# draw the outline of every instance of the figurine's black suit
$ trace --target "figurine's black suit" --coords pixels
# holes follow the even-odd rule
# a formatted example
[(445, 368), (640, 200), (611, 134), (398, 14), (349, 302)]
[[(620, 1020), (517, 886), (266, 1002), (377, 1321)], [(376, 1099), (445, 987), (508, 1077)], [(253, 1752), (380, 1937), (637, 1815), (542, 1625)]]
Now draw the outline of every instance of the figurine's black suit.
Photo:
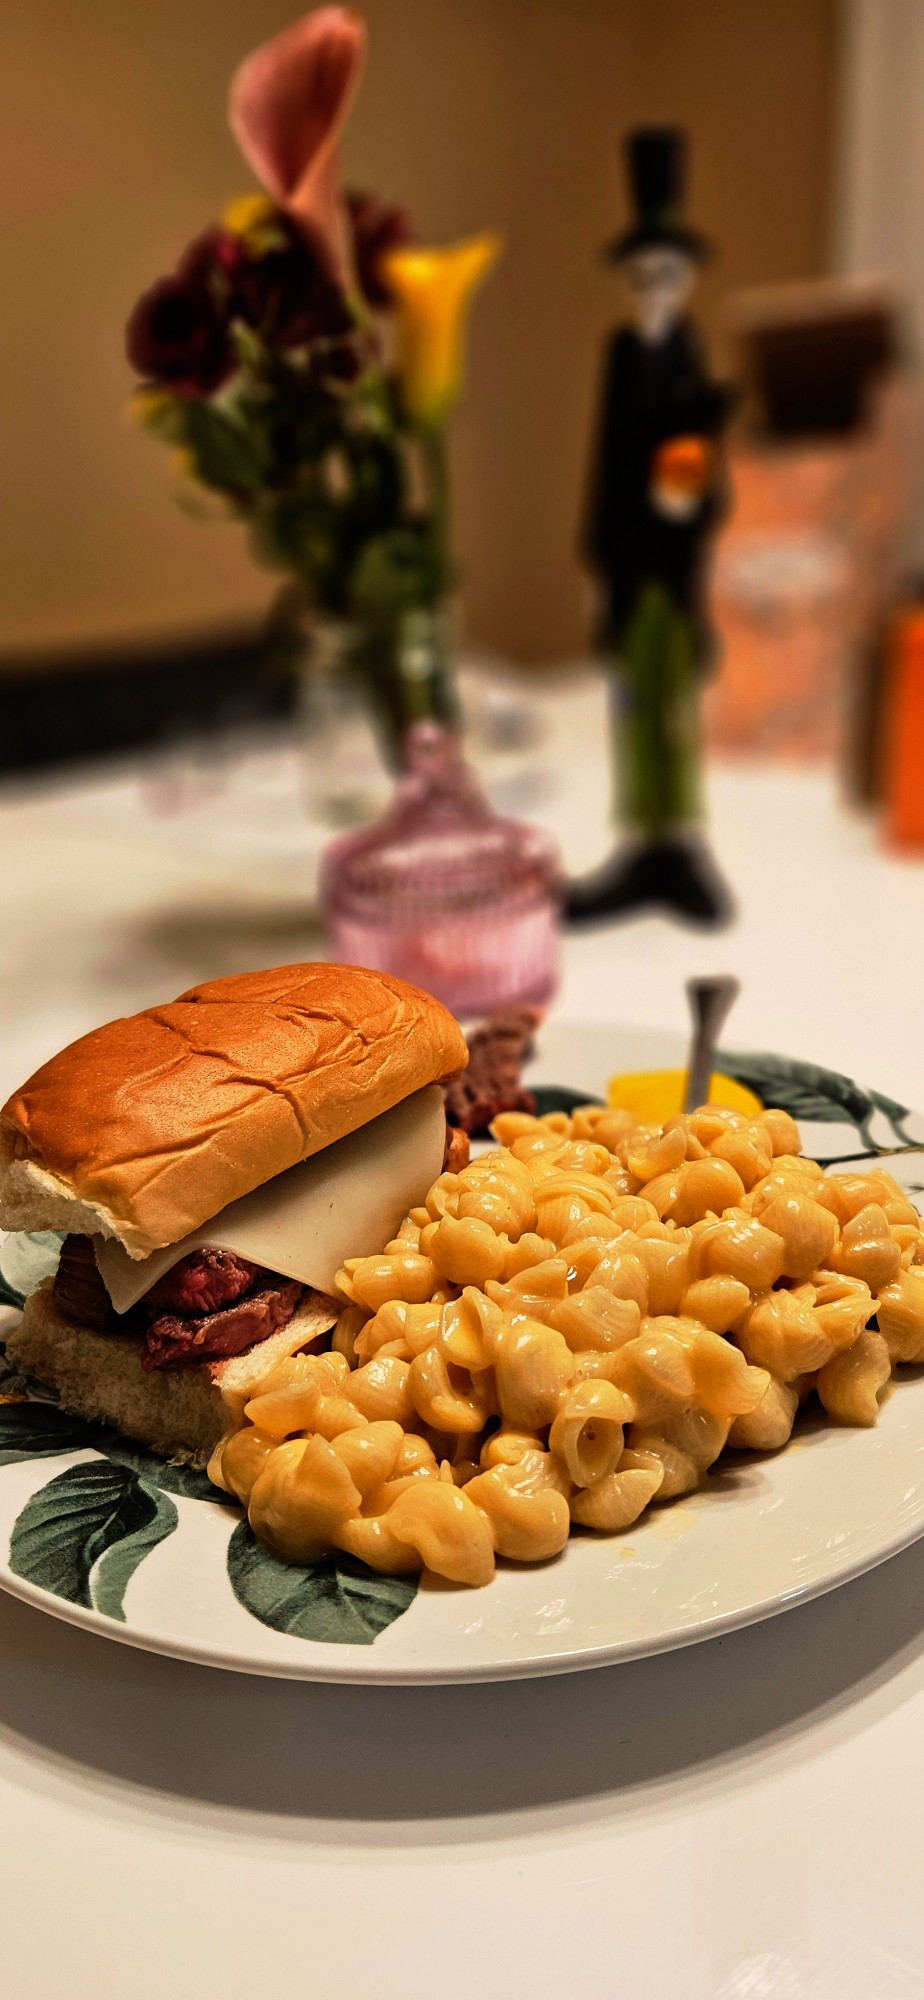
[(671, 482), (669, 443), (703, 447), (714, 443), (728, 418), (728, 391), (710, 379), (695, 327), (682, 310), (696, 263), (708, 254), (708, 243), (682, 219), (685, 136), (674, 128), (644, 128), (628, 135), (627, 162), (635, 219), (606, 249), (607, 258), (626, 267), (636, 295), (636, 323), (621, 326), (608, 338), (581, 553), (602, 592), (602, 614), (596, 636), (608, 659), (612, 682), (614, 755), (619, 772), (620, 813), (627, 837), (599, 871), (567, 885), (564, 908), (570, 923), (598, 922), (653, 904), (702, 924), (726, 921), (732, 906), (700, 828), (698, 684), (714, 650), (705, 599), (705, 544), (725, 504), (719, 452), (702, 451), (704, 478), (690, 487)]
[(691, 321), (683, 317), (660, 343), (646, 343), (630, 325), (615, 330), (606, 349), (597, 443), (582, 544), (583, 556), (604, 587), (606, 603), (600, 642), (618, 650), (646, 582), (662, 582), (676, 607), (689, 616), (698, 665), (706, 665), (711, 651), (711, 635), (702, 591), (702, 545), (721, 510), (722, 495), (712, 483), (691, 518), (670, 519), (651, 504), (652, 466), (659, 445), (681, 435), (715, 436), (726, 418), (727, 396), (707, 373), (697, 332)]

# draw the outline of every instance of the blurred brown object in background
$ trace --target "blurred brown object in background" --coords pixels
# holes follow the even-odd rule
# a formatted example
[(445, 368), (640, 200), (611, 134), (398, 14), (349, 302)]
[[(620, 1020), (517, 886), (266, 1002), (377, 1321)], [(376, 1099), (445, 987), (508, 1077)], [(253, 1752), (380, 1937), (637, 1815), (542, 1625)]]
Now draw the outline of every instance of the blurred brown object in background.
[[(821, 271), (829, 232), (833, 129), (842, 35), (840, 0), (528, 0), (362, 0), (372, 56), (345, 147), (347, 179), (408, 206), (422, 240), (453, 241), (487, 218), (507, 239), (503, 270), (473, 329), (471, 400), (454, 450), (457, 538), (469, 633), (502, 656), (523, 661), (575, 657), (585, 646), (586, 615), (574, 537), (601, 332), (613, 318), (612, 278), (593, 251), (612, 228), (614, 150), (620, 130), (639, 120), (679, 120), (689, 128), (696, 166), (690, 202), (724, 254), (704, 283), (703, 320), (710, 337), (726, 290)], [(130, 388), (120, 332), (134, 297), (248, 178), (224, 122), (223, 84), (245, 52), (300, 12), (275, 0), (224, 0), (221, 6), (161, 0), (156, 8), (102, 0), (35, 0), (0, 10), (0, 60), (5, 84), (0, 219), (6, 281), (1, 302), (4, 383), (0, 499), (5, 521), (0, 613), (5, 648), (49, 647), (181, 633), (258, 615), (270, 592), (238, 528), (194, 529), (152, 470), (150, 443), (118, 420)]]
[(901, 363), (901, 311), (893, 288), (881, 280), (850, 280), (776, 288), (744, 295), (731, 309), (750, 395), (730, 456), (735, 507), (718, 551), (715, 602), (723, 649), (722, 672), (707, 705), (707, 732), (713, 747), (805, 761), (841, 756), (849, 773), (857, 765), (857, 728), (869, 729), (870, 686), (861, 689), (861, 666), (895, 589), (902, 536), (915, 490), (923, 405), (917, 377)]
[(867, 279), (827, 279), (755, 289), (740, 293), (730, 302), (729, 319), (743, 366), (745, 388), (750, 398), (750, 428), (773, 440), (853, 434), (870, 418), (873, 384), (898, 362), (901, 307), (893, 286), (877, 277)]

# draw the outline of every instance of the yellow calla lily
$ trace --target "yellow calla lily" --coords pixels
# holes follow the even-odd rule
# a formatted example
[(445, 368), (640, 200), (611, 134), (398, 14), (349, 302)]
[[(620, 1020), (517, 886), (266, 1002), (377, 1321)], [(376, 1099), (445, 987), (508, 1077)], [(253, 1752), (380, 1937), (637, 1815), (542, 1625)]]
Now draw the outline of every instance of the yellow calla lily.
[(405, 408), (412, 421), (423, 429), (436, 429), (444, 423), (461, 394), (463, 370), (462, 339), (466, 309), (473, 292), (499, 255), (500, 240), (492, 234), (483, 234), (446, 249), (397, 248), (382, 261), (386, 279), (396, 303), (398, 326), (397, 376)]

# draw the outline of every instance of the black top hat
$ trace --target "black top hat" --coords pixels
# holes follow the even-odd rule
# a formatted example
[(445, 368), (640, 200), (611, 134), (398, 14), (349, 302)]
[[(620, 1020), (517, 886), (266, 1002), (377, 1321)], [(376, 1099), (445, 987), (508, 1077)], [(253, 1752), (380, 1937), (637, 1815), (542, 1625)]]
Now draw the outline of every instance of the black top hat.
[(681, 215), (685, 186), (688, 148), (687, 136), (681, 127), (647, 125), (628, 134), (625, 151), (630, 193), (637, 217), (631, 227), (605, 245), (604, 255), (611, 261), (620, 261), (645, 248), (671, 248), (702, 261), (712, 253), (709, 239), (683, 221)]

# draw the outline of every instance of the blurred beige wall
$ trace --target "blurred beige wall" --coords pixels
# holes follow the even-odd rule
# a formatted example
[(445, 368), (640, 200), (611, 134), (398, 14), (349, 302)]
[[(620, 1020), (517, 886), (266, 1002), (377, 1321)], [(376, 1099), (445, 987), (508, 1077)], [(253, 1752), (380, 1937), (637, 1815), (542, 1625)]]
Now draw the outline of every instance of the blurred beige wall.
[[(597, 249), (625, 212), (616, 146), (626, 124), (649, 117), (682, 119), (693, 132), (692, 216), (722, 244), (722, 259), (704, 282), (700, 303), (707, 326), (729, 286), (813, 273), (824, 265), (838, 21), (837, 0), (367, 0), (372, 55), (347, 145), (348, 174), (410, 204), (421, 235), (444, 239), (490, 224), (505, 233), (506, 253), (474, 311), (469, 394), (455, 437), (457, 543), (467, 573), (466, 628), (474, 640), (528, 661), (577, 652), (585, 639), (582, 582), (573, 553), (600, 338), (618, 308), (618, 279), (600, 263)], [(274, 0), (30, 0), (0, 16), (0, 69), (5, 85), (0, 137), (0, 548), (0, 652), (221, 622), (262, 606), (273, 583), (251, 566), (238, 528), (194, 524), (170, 502), (164, 454), (120, 419), (131, 382), (121, 354), (121, 325), (135, 296), (248, 179), (224, 125), (225, 86), (236, 59), (292, 16)]]

